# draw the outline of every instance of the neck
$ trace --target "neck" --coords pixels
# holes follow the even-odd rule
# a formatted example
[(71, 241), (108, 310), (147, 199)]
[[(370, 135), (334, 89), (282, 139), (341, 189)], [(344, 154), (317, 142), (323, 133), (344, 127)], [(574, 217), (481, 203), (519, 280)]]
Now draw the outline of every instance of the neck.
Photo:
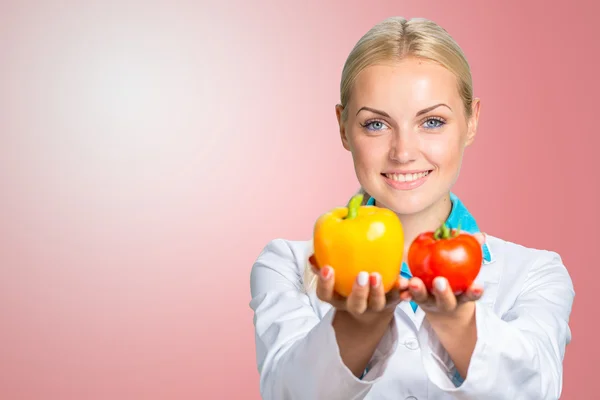
[(399, 214), (398, 215), (403, 227), (404, 235), (404, 261), (406, 261), (408, 256), (408, 249), (415, 238), (420, 234), (427, 231), (435, 231), (442, 223), (446, 221), (451, 211), (452, 206), (449, 194), (446, 194), (445, 196), (431, 206), (416, 214), (405, 215)]

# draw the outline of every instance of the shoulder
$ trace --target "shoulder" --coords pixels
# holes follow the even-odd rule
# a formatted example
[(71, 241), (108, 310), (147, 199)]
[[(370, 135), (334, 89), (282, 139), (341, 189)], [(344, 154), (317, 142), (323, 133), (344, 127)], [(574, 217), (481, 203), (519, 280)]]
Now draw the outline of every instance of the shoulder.
[(572, 280), (561, 256), (555, 251), (524, 246), (524, 245), (512, 242), (487, 234), (486, 241), (493, 260), (482, 268), (482, 281), (496, 294), (494, 301), (499, 309), (505, 309), (512, 306), (517, 298), (531, 296), (546, 296), (550, 292), (559, 294), (563, 297), (563, 301), (573, 297), (574, 293)]
[(254, 263), (254, 268), (264, 265), (278, 267), (275, 269), (285, 269), (284, 266), (290, 267), (293, 265), (300, 273), (303, 268), (310, 251), (312, 250), (312, 241), (308, 240), (290, 240), (282, 238), (277, 238), (270, 241), (263, 247)]
[(566, 269), (561, 256), (556, 251), (529, 247), (513, 242), (508, 241), (488, 234), (486, 234), (486, 243), (492, 255), (492, 263), (499, 263), (507, 266), (507, 270), (518, 270), (524, 272), (530, 272), (533, 270), (550, 266), (557, 266)]
[(271, 239), (262, 249), (253, 264), (251, 271), (251, 287), (253, 292), (260, 291), (262, 285), (269, 282), (274, 283), (279, 283), (279, 287), (287, 287), (294, 286), (297, 290), (302, 290), (303, 281), (302, 278), (309, 254), (312, 250), (312, 240), (290, 240), (282, 238)]

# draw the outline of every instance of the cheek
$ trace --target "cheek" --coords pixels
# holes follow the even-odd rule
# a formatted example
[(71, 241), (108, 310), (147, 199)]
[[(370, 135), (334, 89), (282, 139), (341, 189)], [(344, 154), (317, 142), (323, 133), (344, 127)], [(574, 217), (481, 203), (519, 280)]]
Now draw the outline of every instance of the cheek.
[(355, 164), (368, 168), (377, 168), (381, 167), (381, 163), (384, 162), (387, 155), (387, 149), (385, 141), (378, 138), (374, 138), (362, 136), (352, 138), (351, 143), (351, 148)]
[(458, 138), (451, 136), (441, 136), (426, 140), (423, 144), (423, 152), (430, 162), (440, 167), (449, 167), (459, 165), (462, 154), (461, 148), (462, 148), (460, 141)]

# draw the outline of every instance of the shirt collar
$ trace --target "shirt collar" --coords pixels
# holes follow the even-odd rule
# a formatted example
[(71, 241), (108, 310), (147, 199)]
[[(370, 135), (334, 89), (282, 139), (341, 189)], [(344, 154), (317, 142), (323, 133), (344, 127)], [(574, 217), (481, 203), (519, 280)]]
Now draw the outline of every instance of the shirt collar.
[[(454, 229), (460, 227), (461, 230), (471, 234), (479, 233), (480, 231), (475, 219), (462, 202), (452, 191), (450, 194), (450, 199), (452, 204), (452, 208), (450, 214), (446, 220), (446, 224), (449, 228)], [(486, 242), (482, 247), (484, 261), (484, 265), (492, 261), (492, 255)], [(375, 199), (371, 196), (365, 205), (375, 205)]]

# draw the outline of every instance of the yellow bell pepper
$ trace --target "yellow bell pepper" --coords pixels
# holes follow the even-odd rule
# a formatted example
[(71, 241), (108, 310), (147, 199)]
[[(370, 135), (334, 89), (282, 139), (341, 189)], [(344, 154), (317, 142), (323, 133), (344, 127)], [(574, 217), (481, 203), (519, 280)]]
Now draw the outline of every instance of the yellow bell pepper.
[(320, 216), (315, 223), (313, 241), (315, 263), (319, 267), (328, 265), (334, 269), (335, 291), (346, 298), (351, 292), (358, 274), (363, 270), (369, 273), (377, 272), (381, 275), (383, 287), (386, 293), (391, 290), (400, 273), (404, 249), (404, 234), (400, 220), (394, 212), (388, 209), (375, 206), (362, 206), (363, 194), (357, 194), (350, 199), (347, 207), (337, 207)]

